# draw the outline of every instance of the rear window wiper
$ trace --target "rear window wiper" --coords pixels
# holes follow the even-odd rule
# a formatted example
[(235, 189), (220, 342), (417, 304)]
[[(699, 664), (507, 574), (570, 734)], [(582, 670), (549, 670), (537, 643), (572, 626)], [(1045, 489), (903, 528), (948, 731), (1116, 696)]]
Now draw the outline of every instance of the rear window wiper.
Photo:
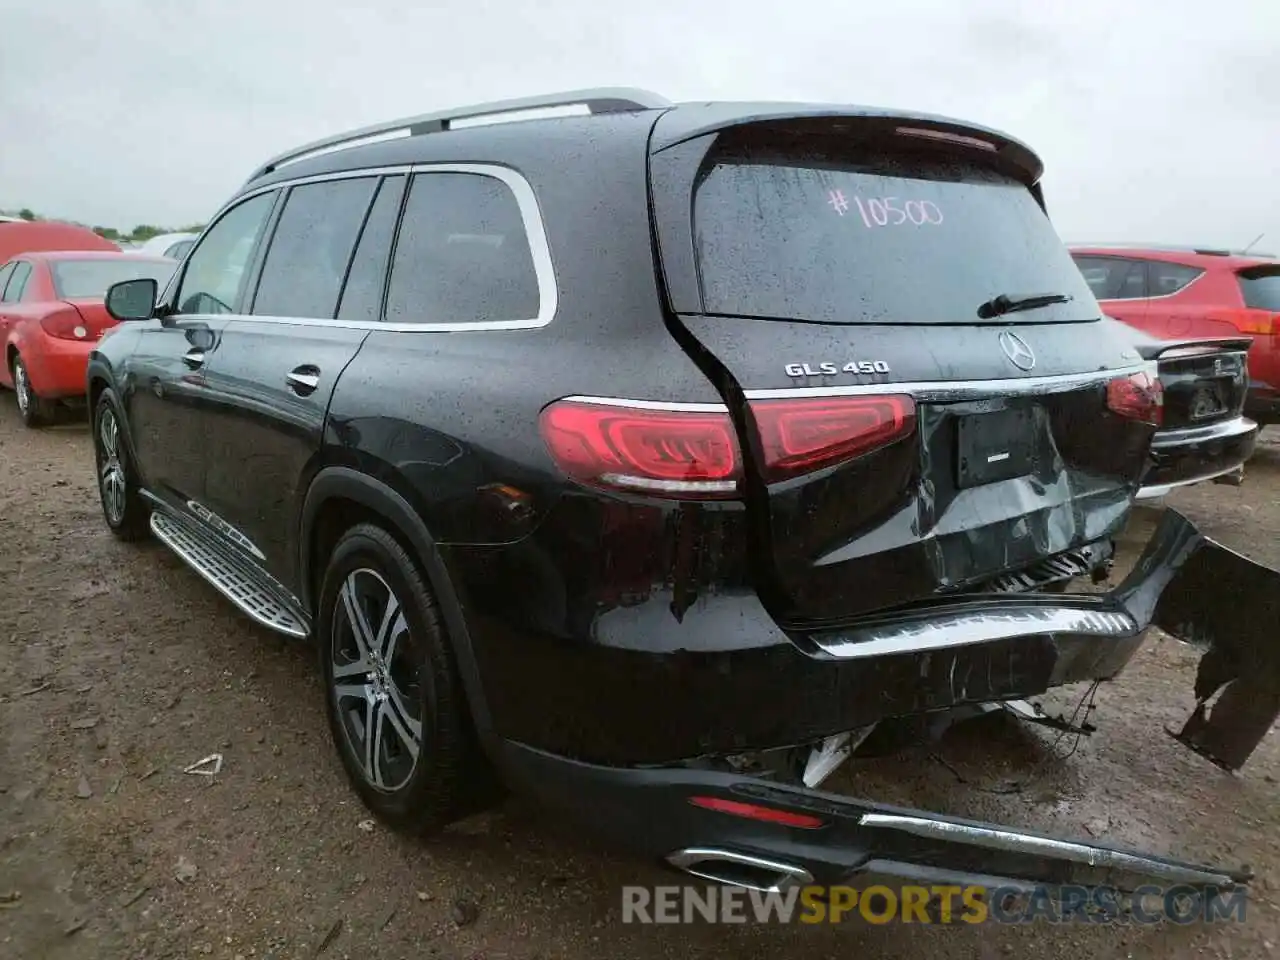
[(985, 302), (978, 307), (977, 314), (980, 319), (990, 319), (1014, 312), (1036, 309), (1053, 304), (1072, 302), (1073, 296), (1056, 293), (1018, 295), (1001, 294)]

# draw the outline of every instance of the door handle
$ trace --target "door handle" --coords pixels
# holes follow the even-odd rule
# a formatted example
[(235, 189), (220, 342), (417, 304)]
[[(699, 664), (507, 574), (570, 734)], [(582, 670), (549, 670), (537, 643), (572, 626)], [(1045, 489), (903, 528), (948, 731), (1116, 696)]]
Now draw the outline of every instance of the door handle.
[(318, 386), (320, 378), (319, 368), (313, 365), (303, 365), (295, 368), (286, 375), (285, 380), (289, 387), (296, 393), (302, 396), (306, 396), (315, 391)]
[(183, 356), (183, 360), (186, 365), (194, 369), (203, 365), (206, 359), (204, 350), (198, 348), (190, 350)]

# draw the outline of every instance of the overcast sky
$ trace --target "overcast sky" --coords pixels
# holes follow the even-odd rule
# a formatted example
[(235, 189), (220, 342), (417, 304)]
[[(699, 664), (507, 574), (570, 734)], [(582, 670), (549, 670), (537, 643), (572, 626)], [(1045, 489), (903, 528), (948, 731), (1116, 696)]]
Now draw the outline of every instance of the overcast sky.
[(367, 0), (344, 10), (333, 0), (58, 0), (43, 7), (32, 0), (0, 0), (0, 208), (30, 207), (43, 214), (128, 229), (138, 223), (177, 224), (204, 219), (229, 196), (259, 162), (292, 145), (371, 122), (458, 104), (587, 86), (634, 84), (674, 99), (799, 99), (873, 104), (944, 113), (1001, 128), (1029, 142), (1046, 161), (1045, 191), (1058, 230), (1067, 240), (1145, 240), (1242, 246), (1264, 231), (1259, 249), (1280, 251), (1280, 0), (884, 0), (738, 0), (646, 0), (624, 3), (613, 0), (429, 0), (416, 10), (403, 0)]

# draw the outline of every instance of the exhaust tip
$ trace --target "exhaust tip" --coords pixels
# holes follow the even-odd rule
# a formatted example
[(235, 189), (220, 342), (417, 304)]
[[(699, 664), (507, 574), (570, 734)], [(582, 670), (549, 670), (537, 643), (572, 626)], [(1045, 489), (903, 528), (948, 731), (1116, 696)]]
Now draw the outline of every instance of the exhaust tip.
[(780, 892), (793, 886), (805, 886), (813, 883), (814, 878), (808, 870), (800, 866), (716, 848), (686, 848), (669, 855), (666, 859), (669, 864), (686, 873), (702, 879), (726, 885), (765, 892)]

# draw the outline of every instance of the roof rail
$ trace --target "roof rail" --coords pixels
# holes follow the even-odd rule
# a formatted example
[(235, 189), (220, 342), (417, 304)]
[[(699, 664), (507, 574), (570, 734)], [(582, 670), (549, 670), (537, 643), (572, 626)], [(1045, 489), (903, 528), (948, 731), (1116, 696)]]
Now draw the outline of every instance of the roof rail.
[(1211, 247), (1162, 243), (1147, 243), (1123, 241), (1086, 242), (1072, 241), (1065, 244), (1069, 248), (1131, 249), (1171, 252), (1191, 253), (1209, 256), (1224, 256), (1250, 257), (1262, 259), (1274, 259), (1276, 255), (1256, 251)]
[(592, 113), (611, 113), (658, 109), (670, 106), (671, 102), (660, 95), (641, 89), (620, 87), (616, 88), (593, 88), (491, 102), (453, 108), (433, 113), (383, 122), (321, 139), (292, 149), (269, 160), (254, 172), (248, 182), (272, 172), (281, 166), (324, 152), (390, 134), (404, 132), (411, 136), (448, 130), (458, 121), (533, 110), (572, 106), (584, 106)]

